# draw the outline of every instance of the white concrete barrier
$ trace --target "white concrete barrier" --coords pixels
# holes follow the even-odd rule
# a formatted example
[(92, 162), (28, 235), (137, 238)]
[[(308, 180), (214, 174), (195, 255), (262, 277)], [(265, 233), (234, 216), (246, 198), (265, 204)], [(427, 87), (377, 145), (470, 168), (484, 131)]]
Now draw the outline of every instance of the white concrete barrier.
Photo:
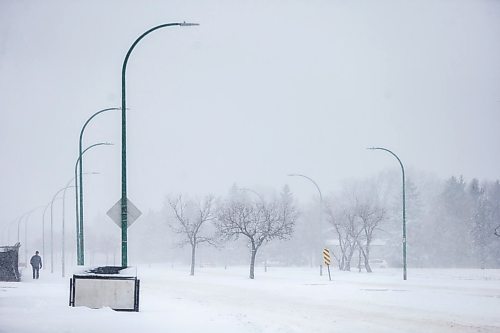
[[(105, 307), (120, 311), (139, 311), (139, 295), (140, 281), (137, 277), (126, 274), (114, 273), (94, 273), (102, 268), (97, 268), (81, 274), (74, 274), (70, 281), (70, 297), (69, 306), (84, 306), (95, 309)], [(119, 272), (119, 267), (114, 270)]]

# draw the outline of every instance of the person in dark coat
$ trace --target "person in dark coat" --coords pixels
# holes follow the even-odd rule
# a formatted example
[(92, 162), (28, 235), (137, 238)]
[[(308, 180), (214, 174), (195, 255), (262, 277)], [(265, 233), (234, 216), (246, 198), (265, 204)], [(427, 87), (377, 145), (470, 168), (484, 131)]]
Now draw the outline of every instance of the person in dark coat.
[(43, 268), (42, 267), (42, 261), (40, 256), (39, 255), (39, 251), (36, 251), (34, 256), (31, 257), (30, 263), (32, 267), (33, 273), (33, 279), (38, 279), (39, 277), (39, 269)]

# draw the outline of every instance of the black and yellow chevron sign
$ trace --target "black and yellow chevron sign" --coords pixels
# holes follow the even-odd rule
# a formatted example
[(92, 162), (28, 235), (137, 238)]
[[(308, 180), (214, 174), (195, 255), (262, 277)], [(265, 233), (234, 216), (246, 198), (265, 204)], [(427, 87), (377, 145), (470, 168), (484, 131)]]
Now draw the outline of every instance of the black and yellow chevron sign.
[(323, 257), (325, 265), (330, 265), (331, 260), (330, 256), (330, 252), (328, 248), (324, 248), (323, 253)]

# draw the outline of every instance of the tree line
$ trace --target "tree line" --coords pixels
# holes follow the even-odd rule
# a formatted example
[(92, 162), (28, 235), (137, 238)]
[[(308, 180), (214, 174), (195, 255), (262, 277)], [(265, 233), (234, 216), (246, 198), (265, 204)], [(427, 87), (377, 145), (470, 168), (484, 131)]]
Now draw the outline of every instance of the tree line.
[[(151, 225), (143, 237), (149, 239), (156, 237), (165, 244), (165, 236), (154, 235), (154, 229), (166, 224), (165, 214), (169, 215), (168, 224), (177, 241), (171, 244), (169, 251), (175, 246), (189, 245), (191, 252), (191, 275), (195, 273), (197, 248), (203, 244), (213, 245), (216, 250), (207, 249), (203, 252), (218, 251), (210, 260), (220, 261), (220, 249), (225, 247), (224, 260), (234, 257), (239, 263), (245, 250), (249, 266), (249, 277), (254, 278), (259, 255), (266, 261), (281, 265), (321, 265), (321, 248), (329, 247), (335, 265), (341, 270), (349, 271), (354, 267), (372, 272), (372, 259), (383, 259), (391, 267), (400, 267), (402, 263), (402, 198), (400, 178), (393, 172), (385, 172), (370, 178), (345, 182), (340, 190), (327, 196), (321, 204), (318, 200), (302, 203), (293, 196), (287, 185), (276, 195), (256, 196), (235, 185), (225, 197), (216, 198), (212, 194), (197, 199), (186, 196), (172, 196), (167, 200), (164, 212), (155, 216), (156, 225)], [(462, 177), (451, 177), (445, 180), (410, 173), (406, 181), (408, 253), (408, 267), (451, 267), (496, 268), (500, 266), (500, 181), (466, 180)]]

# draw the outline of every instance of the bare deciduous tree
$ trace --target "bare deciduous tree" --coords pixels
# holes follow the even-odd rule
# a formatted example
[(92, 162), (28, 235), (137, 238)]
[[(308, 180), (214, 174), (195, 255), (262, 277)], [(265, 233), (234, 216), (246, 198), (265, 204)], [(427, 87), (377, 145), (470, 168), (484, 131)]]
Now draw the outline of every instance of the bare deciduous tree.
[(170, 206), (175, 216), (176, 223), (171, 225), (172, 229), (177, 233), (184, 235), (185, 240), (182, 244), (190, 244), (191, 248), (191, 264), (190, 275), (194, 275), (196, 251), (198, 245), (205, 242), (212, 244), (214, 244), (214, 239), (212, 236), (202, 235), (201, 232), (202, 226), (207, 222), (215, 219), (214, 210), (214, 197), (211, 195), (206, 196), (203, 200), (197, 203), (193, 200), (184, 201), (180, 194), (177, 198), (168, 200)]
[(372, 272), (369, 262), (370, 252), (370, 248), (373, 238), (373, 233), (386, 216), (385, 210), (374, 201), (365, 199), (362, 201), (356, 200), (355, 213), (361, 223), (362, 237), (357, 240), (359, 247), (364, 259), (364, 264), (365, 268), (368, 273)]
[(261, 200), (253, 202), (236, 198), (225, 202), (218, 208), (217, 217), (217, 225), (220, 235), (228, 239), (233, 238), (237, 238), (242, 235), (248, 238), (251, 247), (250, 270), (249, 278), (254, 280), (254, 273), (255, 261), (258, 249), (265, 243), (275, 239), (286, 239), (293, 233), (294, 225), (298, 215), (290, 192), (286, 186), (279, 198), (268, 202)]
[(364, 259), (364, 266), (367, 272), (372, 272), (369, 262), (370, 254), (370, 249), (373, 239), (374, 232), (387, 215), (379, 203), (378, 196), (375, 188), (368, 183), (362, 183), (357, 186), (351, 186), (345, 189), (344, 194), (335, 201), (336, 205), (328, 207), (327, 214), (329, 222), (333, 225), (333, 229), (338, 239), (340, 253), (337, 258), (339, 270), (350, 271), (353, 254), (358, 250)]
[(358, 239), (362, 233), (362, 229), (353, 211), (349, 207), (345, 207), (339, 212), (335, 212), (331, 207), (327, 209), (327, 214), (329, 222), (333, 225), (339, 244), (340, 253), (338, 257), (335, 255), (338, 262), (339, 270), (346, 271), (350, 271), (352, 257), (358, 244)]

